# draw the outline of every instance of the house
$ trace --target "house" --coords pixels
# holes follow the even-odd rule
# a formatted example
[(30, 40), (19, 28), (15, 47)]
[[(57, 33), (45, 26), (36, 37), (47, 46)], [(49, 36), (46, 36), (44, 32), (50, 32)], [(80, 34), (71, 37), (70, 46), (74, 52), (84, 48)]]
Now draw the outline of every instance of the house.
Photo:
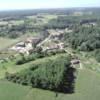
[(37, 44), (41, 41), (41, 38), (39, 37), (29, 37), (24, 40), (11, 47), (10, 50), (12, 50), (16, 51), (20, 53), (27, 54), (29, 55), (30, 54), (30, 50), (31, 52)]
[(57, 30), (59, 29), (53, 30), (54, 29), (50, 30), (47, 30), (50, 35), (51, 40), (52, 39), (57, 39), (55, 40), (59, 39), (58, 40), (62, 38), (64, 33), (64, 30)]
[(31, 43), (34, 47), (35, 46), (41, 41), (41, 38), (39, 37), (30, 37), (25, 40), (26, 45), (27, 43)]
[(65, 31), (66, 33), (70, 33), (74, 31), (68, 28), (66, 28)]
[(25, 48), (21, 48), (18, 52), (22, 54), (26, 54), (29, 55), (30, 53), (28, 52), (30, 51)]
[(63, 50), (64, 48), (64, 43), (60, 42), (61, 43), (55, 43), (51, 41), (52, 42), (42, 44), (41, 48), (42, 48), (43, 51), (50, 51), (59, 50)]
[(25, 43), (23, 42), (19, 42), (21, 43), (18, 43), (17, 42), (16, 47), (25, 47)]
[(14, 46), (9, 49), (11, 50), (18, 51), (25, 48), (25, 43), (24, 42), (20, 42), (18, 43)]
[(42, 50), (45, 51), (50, 51), (59, 49), (59, 46), (55, 44), (55, 45), (43, 46), (42, 45)]
[(87, 26), (85, 27), (96, 26), (97, 24), (97, 20), (95, 19), (85, 19), (81, 21), (80, 20), (80, 25)]
[(58, 48), (62, 50), (63, 49), (64, 49), (65, 46), (64, 43), (60, 42), (62, 43), (56, 44), (60, 47)]
[(73, 59), (71, 62), (71, 64), (79, 64), (80, 62), (81, 61), (77, 59)]

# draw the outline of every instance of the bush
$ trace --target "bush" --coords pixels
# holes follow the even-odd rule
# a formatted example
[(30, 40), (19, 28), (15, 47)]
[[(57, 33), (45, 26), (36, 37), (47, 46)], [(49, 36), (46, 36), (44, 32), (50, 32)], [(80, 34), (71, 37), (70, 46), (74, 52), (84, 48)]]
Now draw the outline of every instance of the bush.
[(98, 62), (100, 62), (100, 49), (96, 50), (95, 51), (95, 57)]
[(34, 61), (35, 59), (39, 58), (39, 55), (37, 54), (32, 54), (26, 57), (23, 57), (20, 59), (16, 61), (16, 65), (20, 65), (26, 63), (30, 61)]

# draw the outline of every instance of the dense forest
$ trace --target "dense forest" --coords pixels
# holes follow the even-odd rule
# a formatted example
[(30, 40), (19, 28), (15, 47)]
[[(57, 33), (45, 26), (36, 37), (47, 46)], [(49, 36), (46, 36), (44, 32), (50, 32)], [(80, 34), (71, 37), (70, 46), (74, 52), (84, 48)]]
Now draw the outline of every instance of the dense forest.
[(66, 56), (62, 56), (58, 57), (55, 59), (48, 59), (44, 62), (41, 62), (36, 64), (32, 64), (29, 69), (27, 69), (19, 73), (14, 74), (10, 74), (6, 73), (6, 79), (13, 82), (25, 85), (31, 85), (29, 86), (45, 89), (47, 89), (60, 92), (69, 93), (73, 93), (74, 91), (75, 75), (74, 76), (75, 70), (75, 69), (71, 67), (70, 58), (67, 54)]

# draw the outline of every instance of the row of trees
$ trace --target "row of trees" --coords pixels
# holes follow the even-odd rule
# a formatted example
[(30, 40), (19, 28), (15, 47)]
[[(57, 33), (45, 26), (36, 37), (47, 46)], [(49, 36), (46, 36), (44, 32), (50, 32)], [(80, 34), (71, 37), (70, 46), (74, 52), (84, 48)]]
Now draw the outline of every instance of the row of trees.
[(23, 56), (25, 55), (21, 54), (21, 58), (16, 61), (16, 65), (20, 65), (28, 62), (33, 61), (37, 59), (51, 56), (62, 53), (66, 53), (65, 52), (64, 50), (58, 50), (47, 52), (42, 52), (42, 49), (37, 48), (36, 52), (35, 52), (28, 56)]

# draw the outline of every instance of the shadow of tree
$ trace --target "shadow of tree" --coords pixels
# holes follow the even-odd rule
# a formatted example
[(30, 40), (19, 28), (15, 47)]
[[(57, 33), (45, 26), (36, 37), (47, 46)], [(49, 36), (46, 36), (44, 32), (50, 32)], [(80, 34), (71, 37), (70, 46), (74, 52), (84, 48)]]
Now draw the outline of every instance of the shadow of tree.
[(53, 91), (58, 92), (64, 93), (71, 94), (75, 92), (75, 82), (76, 76), (75, 75), (76, 69), (71, 67), (69, 67), (64, 73), (63, 81), (61, 83), (58, 88)]

